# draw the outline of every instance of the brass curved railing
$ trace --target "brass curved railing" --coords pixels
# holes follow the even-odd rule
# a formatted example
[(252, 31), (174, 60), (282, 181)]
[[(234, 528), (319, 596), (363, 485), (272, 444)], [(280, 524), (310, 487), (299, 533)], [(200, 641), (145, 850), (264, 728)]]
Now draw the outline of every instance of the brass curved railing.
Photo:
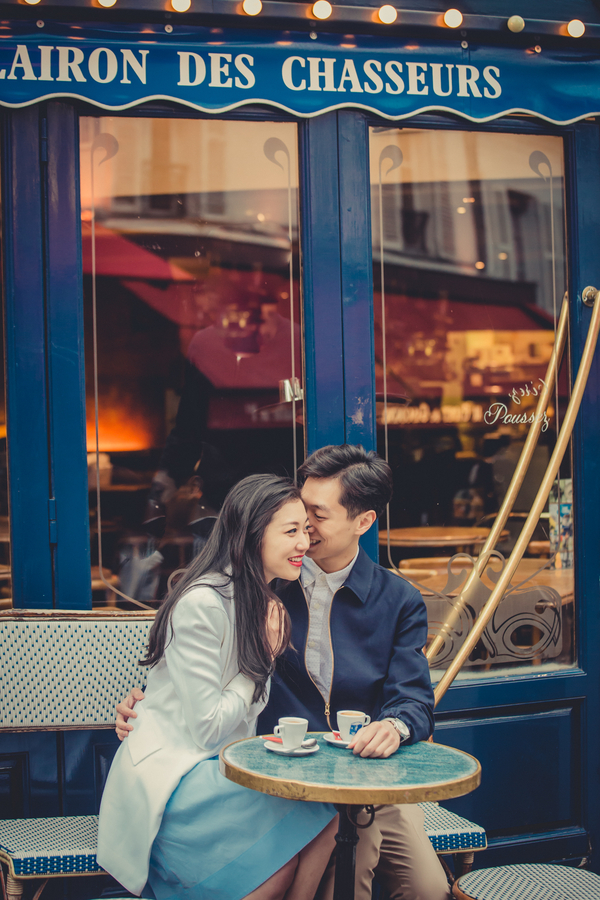
[(517, 465), (502, 504), (486, 540), (482, 547), (463, 589), (455, 601), (446, 621), (427, 649), (426, 656), (428, 660), (434, 659), (442, 648), (446, 637), (460, 619), (461, 613), (477, 586), (511, 512), (526, 474), (539, 438), (544, 413), (547, 407), (566, 341), (568, 322), (568, 299), (565, 293), (562, 305), (553, 349), (537, 405), (534, 420), (531, 425)]
[[(459, 671), (472, 652), (502, 599), (523, 556), (545, 504), (567, 448), (573, 429), (586, 385), (600, 330), (600, 292), (594, 288), (586, 288), (582, 295), (584, 302), (594, 306), (583, 352), (571, 398), (548, 466), (526, 521), (509, 558), (496, 584), (465, 641), (448, 667), (434, 691), (436, 705), (440, 702)], [(559, 337), (558, 332), (554, 352), (550, 365), (556, 366), (559, 358)], [(488, 559), (493, 548), (489, 537), (484, 546)], [(560, 323), (566, 315), (564, 301)], [(523, 452), (527, 449), (532, 453), (534, 449), (526, 443)], [(521, 482), (529, 462), (523, 465)], [(509, 491), (516, 497), (512, 482)], [(477, 568), (483, 572), (484, 560)], [(494, 527), (493, 531), (497, 538), (499, 530)], [(538, 416), (529, 431), (534, 429)], [(540, 395), (538, 410), (543, 399)], [(537, 441), (537, 433), (532, 442)], [(564, 347), (564, 334), (561, 339)]]

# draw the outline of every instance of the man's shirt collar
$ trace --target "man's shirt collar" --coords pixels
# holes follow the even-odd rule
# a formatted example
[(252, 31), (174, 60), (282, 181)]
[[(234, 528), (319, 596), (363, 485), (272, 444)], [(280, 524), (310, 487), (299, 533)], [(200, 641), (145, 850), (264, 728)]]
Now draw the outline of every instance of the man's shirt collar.
[(314, 584), (319, 576), (324, 576), (327, 584), (332, 593), (335, 593), (346, 581), (350, 575), (358, 558), (360, 552), (360, 548), (354, 557), (351, 561), (344, 569), (331, 573), (325, 573), (318, 565), (315, 561), (305, 556), (303, 560), (301, 575), (301, 580), (303, 587), (308, 588)]

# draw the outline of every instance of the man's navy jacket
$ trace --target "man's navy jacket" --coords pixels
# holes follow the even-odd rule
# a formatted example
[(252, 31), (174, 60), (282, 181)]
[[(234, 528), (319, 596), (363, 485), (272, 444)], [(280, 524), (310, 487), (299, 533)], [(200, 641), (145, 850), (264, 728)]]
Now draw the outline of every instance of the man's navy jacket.
[[(335, 595), (331, 606), (330, 632), (333, 655), (333, 677), (329, 701), (331, 725), (335, 728), (337, 710), (352, 709), (368, 713), (373, 720), (393, 717), (401, 719), (410, 729), (412, 742), (426, 739), (434, 732), (433, 695), (427, 662), (422, 651), (427, 639), (427, 618), (425, 604), (419, 592), (403, 579), (373, 562), (362, 548), (347, 580)], [(326, 702), (308, 674), (304, 661), (309, 619), (308, 601), (298, 579), (292, 582), (279, 582), (276, 589), (292, 619), (292, 646), (278, 659), (267, 707), (259, 718), (258, 734), (271, 733), (281, 716), (307, 717), (310, 731), (330, 730), (326, 715)]]

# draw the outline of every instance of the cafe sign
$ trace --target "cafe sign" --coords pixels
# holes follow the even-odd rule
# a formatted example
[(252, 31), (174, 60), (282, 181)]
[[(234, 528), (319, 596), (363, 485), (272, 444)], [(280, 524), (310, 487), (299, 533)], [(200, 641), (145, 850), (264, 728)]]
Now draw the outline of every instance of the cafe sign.
[(0, 105), (17, 108), (52, 98), (68, 97), (84, 100), (106, 110), (124, 110), (150, 100), (174, 101), (200, 111), (220, 113), (249, 104), (266, 104), (306, 118), (343, 107), (363, 108), (393, 120), (428, 111), (451, 112), (473, 122), (485, 122), (513, 112), (531, 113), (552, 122), (566, 124), (600, 112), (600, 55), (589, 50), (584, 57), (571, 49), (484, 47), (457, 40), (425, 43), (398, 38), (298, 32), (272, 32), (169, 25), (103, 27), (64, 25), (41, 21), (0, 25)]

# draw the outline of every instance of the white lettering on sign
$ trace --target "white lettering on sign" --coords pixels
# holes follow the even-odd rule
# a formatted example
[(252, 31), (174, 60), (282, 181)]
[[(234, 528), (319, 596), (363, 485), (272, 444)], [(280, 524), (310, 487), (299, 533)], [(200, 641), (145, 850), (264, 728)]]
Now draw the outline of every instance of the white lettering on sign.
[[(206, 66), (204, 60), (198, 53), (187, 51), (178, 51), (178, 55), (180, 59), (180, 79), (177, 84), (180, 86), (196, 86), (202, 83), (206, 76)], [(194, 62), (194, 80), (190, 79), (190, 64)]]
[(36, 76), (34, 72), (26, 45), (18, 45), (15, 54), (10, 72), (7, 79), (17, 80), (16, 70), (21, 67), (22, 71), (22, 80), (37, 80)]
[(54, 79), (51, 73), (51, 56), (52, 52), (55, 48), (53, 46), (39, 45), (40, 55), (40, 73), (39, 80), (44, 81), (53, 81)]
[(77, 82), (85, 82), (86, 78), (81, 71), (80, 65), (84, 60), (84, 54), (82, 49), (78, 47), (58, 47), (59, 59), (59, 74), (56, 81), (71, 81), (71, 73)]
[[(442, 63), (383, 58), (293, 56), (286, 57), (281, 66), (282, 83), (289, 91), (300, 92), (406, 95), (433, 98), (482, 98), (496, 101), (502, 93), (500, 68), (493, 65), (479, 66), (468, 64)], [(116, 47), (88, 47), (83, 40), (80, 45), (55, 46), (16, 44), (10, 65), (0, 70), (0, 79), (29, 81), (109, 84), (119, 79), (122, 85), (147, 85), (150, 50)], [(173, 85), (190, 89), (203, 84), (206, 88), (249, 90), (256, 85), (261, 62), (248, 52), (205, 52), (201, 46), (195, 51), (172, 50), (171, 70), (166, 69), (162, 49), (156, 58), (161, 68), (154, 78), (169, 70)], [(273, 65), (269, 47), (265, 47), (265, 66)], [(268, 67), (262, 79), (271, 76)]]
[(128, 49), (121, 49), (121, 53), (123, 57), (123, 77), (120, 84), (129, 84), (131, 83), (128, 77), (128, 64), (142, 84), (146, 84), (146, 58), (149, 52), (148, 50), (142, 50), (138, 51), (141, 57), (141, 61), (137, 60), (132, 50)]
[[(340, 59), (330, 58), (290, 56), (283, 62), (281, 71), (283, 83), (289, 90), (363, 93), (375, 94), (383, 92), (396, 95), (404, 93), (415, 96), (426, 96), (432, 93), (439, 97), (457, 96), (496, 99), (501, 96), (500, 69), (495, 66), (486, 66), (482, 73), (477, 66), (449, 63), (429, 63), (413, 61), (387, 60), (368, 59), (362, 63), (362, 72), (367, 80), (361, 81), (358, 68), (361, 62), (351, 58)], [(308, 79), (302, 69), (306, 70), (308, 61)], [(406, 90), (405, 77), (409, 85)]]
[(428, 69), (428, 63), (412, 62), (406, 62), (408, 71), (409, 85), (408, 94), (425, 95), (429, 93), (429, 88), (425, 83), (426, 70)]
[[(232, 59), (232, 55), (227, 53), (208, 53), (211, 60), (211, 80), (209, 84), (210, 87), (232, 87), (233, 83), (233, 79), (229, 75), (229, 65)], [(225, 81), (220, 77), (225, 75)]]
[(386, 82), (385, 89), (387, 93), (395, 94), (399, 94), (403, 92), (405, 87), (403, 80), (399, 74), (402, 70), (402, 63), (392, 60), (385, 63), (385, 73), (392, 82), (394, 86), (393, 86)]
[[(87, 59), (83, 49), (79, 47), (57, 47), (46, 45), (37, 45), (40, 52), (40, 68), (39, 81), (55, 81), (52, 71), (54, 62), (58, 69), (56, 81), (63, 82), (73, 81), (84, 83), (88, 81), (82, 67), (87, 66), (87, 71), (92, 80), (100, 84), (110, 83), (117, 77), (119, 68), (119, 58), (114, 50), (104, 47), (98, 47), (91, 50)], [(146, 84), (146, 60), (149, 50), (133, 51), (129, 49), (119, 49), (122, 56), (122, 84), (130, 84), (129, 69), (133, 72), (142, 84)], [(8, 79), (37, 80), (29, 53), (25, 45), (18, 45), (13, 60)]]
[[(114, 80), (118, 72), (118, 61), (114, 52), (107, 48), (96, 48), (90, 55), (88, 62), (88, 69), (92, 78), (99, 83), (108, 83)], [(101, 74), (101, 64), (103, 68), (104, 75)]]
[(484, 70), (483, 75), (485, 80), (493, 89), (495, 93), (491, 93), (487, 87), (484, 88), (484, 94), (486, 98), (495, 99), (501, 95), (501, 87), (499, 81), (497, 80), (500, 76), (500, 70), (494, 66), (487, 66)]
[(234, 64), (236, 69), (242, 77), (246, 79), (244, 83), (241, 78), (235, 76), (235, 86), (244, 89), (248, 89), (254, 86), (256, 80), (253, 72), (250, 66), (254, 66), (254, 58), (247, 54), (240, 54), (235, 57)]
[(306, 63), (305, 58), (294, 56), (286, 59), (283, 64), (282, 69), (282, 76), (285, 86), (294, 91), (301, 91), (306, 89), (306, 80), (302, 79), (299, 84), (295, 84), (293, 78), (293, 73), (292, 68), (294, 63), (298, 63), (301, 67), (305, 67)]
[(350, 89), (351, 92), (363, 92), (363, 89), (360, 84), (353, 59), (346, 59), (344, 62), (344, 66), (337, 91), (342, 92), (346, 90), (344, 85), (346, 81), (349, 81), (351, 86)]
[[(309, 63), (310, 75), (310, 82), (308, 90), (313, 91), (336, 91), (334, 80), (334, 70), (335, 58), (323, 58), (307, 57)], [(323, 89), (319, 84), (322, 78), (324, 83)], [(321, 62), (323, 66), (321, 69)]]
[[(454, 64), (447, 64), (431, 63), (430, 66), (432, 74), (432, 84), (434, 93), (438, 96), (449, 96), (452, 92), (452, 71), (454, 67)], [(441, 71), (443, 67), (447, 70), (447, 82), (448, 88), (445, 92), (442, 88), (442, 84)]]
[(476, 82), (480, 74), (478, 69), (472, 65), (458, 65), (457, 66), (459, 88), (458, 97), (468, 97), (470, 92), (475, 97), (481, 97), (482, 94)]
[(363, 65), (363, 71), (367, 78), (369, 78), (372, 83), (364, 82), (364, 90), (368, 93), (380, 93), (383, 89), (383, 81), (378, 73), (382, 71), (382, 64), (376, 60), (367, 60)]

